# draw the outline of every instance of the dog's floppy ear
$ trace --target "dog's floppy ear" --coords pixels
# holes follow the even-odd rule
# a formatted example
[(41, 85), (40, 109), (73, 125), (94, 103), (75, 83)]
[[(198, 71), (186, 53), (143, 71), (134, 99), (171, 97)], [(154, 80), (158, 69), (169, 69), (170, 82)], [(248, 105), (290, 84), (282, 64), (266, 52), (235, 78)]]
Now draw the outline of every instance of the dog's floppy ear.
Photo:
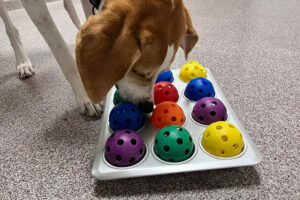
[(195, 45), (198, 40), (198, 35), (194, 27), (193, 27), (190, 14), (186, 6), (184, 5), (183, 4), (186, 18), (186, 32), (182, 40), (180, 45), (184, 51), (185, 53), (185, 57), (187, 58), (190, 52)]
[(98, 103), (103, 100), (107, 93), (114, 84), (125, 76), (128, 71), (141, 55), (137, 39), (132, 34), (129, 27), (127, 27), (123, 17), (109, 11), (102, 11), (101, 14), (89, 17), (87, 21), (78, 32), (76, 42), (76, 57), (77, 65), (83, 84), (90, 99), (94, 103)]

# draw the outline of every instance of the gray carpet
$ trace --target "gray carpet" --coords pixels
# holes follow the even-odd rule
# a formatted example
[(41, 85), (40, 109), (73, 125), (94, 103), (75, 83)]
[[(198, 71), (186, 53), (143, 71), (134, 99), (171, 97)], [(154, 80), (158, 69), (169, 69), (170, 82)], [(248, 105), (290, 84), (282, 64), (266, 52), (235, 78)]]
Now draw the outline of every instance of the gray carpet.
[[(14, 65), (15, 59), (2, 23), (0, 22), (0, 147), (0, 199), (164, 199), (300, 199), (300, 181), (299, 161), (300, 117), (299, 96), (300, 92), (300, 0), (283, 1), (279, 0), (231, 0), (223, 1), (201, 0), (190, 0), (185, 2), (190, 10), (196, 28), (200, 36), (200, 40), (190, 57), (210, 68), (229, 101), (263, 155), (263, 162), (257, 166), (232, 169), (209, 171), (102, 182), (94, 179), (90, 172), (100, 131), (100, 120), (91, 119), (80, 115), (70, 88), (63, 76), (59, 67), (46, 44), (23, 10), (11, 11), (10, 15), (19, 30), (30, 57), (36, 68), (36, 74), (31, 79), (22, 81), (18, 79)], [(73, 49), (76, 30), (63, 9), (61, 1), (48, 5), (60, 30)], [(182, 51), (177, 56), (173, 68), (178, 68), (185, 62)]]

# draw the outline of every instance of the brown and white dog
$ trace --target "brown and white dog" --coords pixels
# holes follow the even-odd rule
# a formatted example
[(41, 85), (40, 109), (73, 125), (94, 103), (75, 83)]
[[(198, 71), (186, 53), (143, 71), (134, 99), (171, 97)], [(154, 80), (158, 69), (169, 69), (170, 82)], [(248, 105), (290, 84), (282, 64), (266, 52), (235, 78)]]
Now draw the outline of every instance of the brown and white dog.
[(198, 40), (198, 36), (192, 24), (190, 15), (182, 0), (107, 0), (99, 7), (103, 10), (98, 14), (94, 16), (90, 16), (87, 21), (81, 28), (77, 35), (76, 48), (76, 58), (78, 70), (82, 80), (85, 89), (89, 97), (93, 103), (98, 103), (103, 100), (109, 90), (116, 84), (123, 98), (137, 105), (145, 112), (151, 112), (153, 105), (153, 85), (158, 75), (161, 71), (169, 69), (177, 51), (180, 45), (183, 48), (186, 58)]

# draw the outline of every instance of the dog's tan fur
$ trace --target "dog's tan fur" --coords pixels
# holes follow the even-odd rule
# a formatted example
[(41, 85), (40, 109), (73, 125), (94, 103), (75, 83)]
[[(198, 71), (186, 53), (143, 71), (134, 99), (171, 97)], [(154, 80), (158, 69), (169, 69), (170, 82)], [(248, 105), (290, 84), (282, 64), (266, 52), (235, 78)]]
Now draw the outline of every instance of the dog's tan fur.
[(81, 28), (77, 36), (76, 47), (76, 57), (78, 69), (85, 88), (89, 97), (93, 103), (97, 103), (103, 100), (109, 90), (114, 84), (125, 76), (130, 76), (135, 82), (135, 84), (148, 85), (153, 83), (154, 76), (162, 64), (167, 52), (168, 46), (174, 45), (174, 52), (177, 52), (180, 44), (185, 51), (186, 57), (194, 46), (198, 39), (197, 33), (193, 27), (189, 13), (182, 1), (182, 0), (112, 0), (107, 0), (104, 5), (102, 11), (97, 15), (89, 17), (87, 21)]

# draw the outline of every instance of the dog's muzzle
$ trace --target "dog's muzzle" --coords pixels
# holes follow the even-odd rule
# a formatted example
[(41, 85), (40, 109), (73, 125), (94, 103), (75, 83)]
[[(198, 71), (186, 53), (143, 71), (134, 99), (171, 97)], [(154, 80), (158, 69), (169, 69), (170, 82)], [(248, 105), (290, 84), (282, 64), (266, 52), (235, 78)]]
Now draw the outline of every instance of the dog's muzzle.
[(151, 102), (141, 102), (141, 104), (140, 102), (138, 106), (142, 112), (147, 113), (151, 113), (153, 110), (154, 104)]

